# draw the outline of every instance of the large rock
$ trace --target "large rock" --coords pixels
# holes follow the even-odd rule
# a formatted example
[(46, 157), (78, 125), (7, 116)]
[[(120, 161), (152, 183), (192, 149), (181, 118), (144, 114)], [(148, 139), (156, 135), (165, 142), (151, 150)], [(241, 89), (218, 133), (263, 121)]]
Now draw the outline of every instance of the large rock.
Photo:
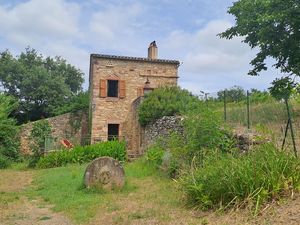
[(119, 162), (110, 157), (101, 157), (94, 160), (90, 163), (86, 169), (84, 177), (84, 183), (87, 188), (98, 188), (108, 190), (110, 190), (114, 188), (121, 188), (124, 186), (125, 182), (125, 173), (123, 168)]

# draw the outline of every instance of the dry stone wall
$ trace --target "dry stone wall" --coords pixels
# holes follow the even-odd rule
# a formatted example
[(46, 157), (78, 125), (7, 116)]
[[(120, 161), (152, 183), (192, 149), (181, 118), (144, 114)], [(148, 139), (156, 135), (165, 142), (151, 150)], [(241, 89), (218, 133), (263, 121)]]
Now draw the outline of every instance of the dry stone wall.
[(148, 146), (154, 144), (156, 140), (161, 139), (165, 139), (170, 136), (171, 132), (175, 132), (183, 135), (184, 130), (182, 124), (183, 117), (177, 116), (165, 116), (160, 119), (156, 120), (155, 122), (151, 124), (146, 126), (144, 132), (144, 144), (143, 149), (146, 150)]
[[(81, 144), (84, 142), (89, 140), (88, 117), (87, 112), (83, 111), (79, 111), (74, 113), (68, 113), (61, 115), (45, 119), (48, 121), (51, 126), (52, 132), (52, 141), (54, 146), (59, 146), (59, 142), (63, 139), (67, 139), (71, 141), (72, 144)], [(30, 143), (30, 136), (33, 125), (36, 121), (32, 122), (26, 124), (21, 127), (20, 136), (20, 141), (21, 143), (20, 150), (23, 155), (31, 154)]]

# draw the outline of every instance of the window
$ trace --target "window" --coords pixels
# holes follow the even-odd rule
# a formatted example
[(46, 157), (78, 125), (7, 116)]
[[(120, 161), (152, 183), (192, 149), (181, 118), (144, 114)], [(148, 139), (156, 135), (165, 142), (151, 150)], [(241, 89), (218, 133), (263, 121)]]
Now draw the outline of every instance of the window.
[(107, 97), (118, 97), (118, 91), (119, 93), (118, 88), (119, 84), (118, 80), (107, 80), (107, 87), (108, 85), (107, 92)]
[(119, 124), (108, 124), (108, 141), (114, 140), (119, 138)]
[(111, 79), (100, 79), (100, 83), (99, 96), (102, 98), (111, 97), (115, 98), (119, 98), (121, 99), (126, 97), (126, 89), (125, 80)]

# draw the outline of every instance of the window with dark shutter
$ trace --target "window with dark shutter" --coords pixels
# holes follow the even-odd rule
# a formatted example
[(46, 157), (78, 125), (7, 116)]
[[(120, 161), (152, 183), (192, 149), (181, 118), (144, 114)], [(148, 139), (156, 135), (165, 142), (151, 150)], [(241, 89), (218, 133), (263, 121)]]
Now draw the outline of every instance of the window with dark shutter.
[(118, 87), (119, 85), (119, 81), (117, 80), (107, 80), (107, 97), (118, 97), (119, 88)]

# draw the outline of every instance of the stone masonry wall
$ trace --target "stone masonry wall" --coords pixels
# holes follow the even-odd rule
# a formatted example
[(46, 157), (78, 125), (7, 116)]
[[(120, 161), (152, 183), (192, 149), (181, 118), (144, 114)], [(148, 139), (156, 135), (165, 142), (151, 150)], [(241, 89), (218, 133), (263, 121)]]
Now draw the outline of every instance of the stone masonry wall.
[[(82, 142), (89, 141), (89, 137), (88, 120), (87, 112), (83, 111), (79, 111), (75, 113), (69, 113), (45, 119), (48, 121), (51, 126), (52, 130), (53, 145), (60, 146), (59, 142), (63, 139), (67, 139), (71, 141), (72, 144), (82, 144)], [(31, 122), (23, 125), (21, 129), (20, 136), (21, 147), (20, 148), (21, 153), (25, 155), (27, 154), (31, 154), (30, 143), (30, 136), (33, 125), (36, 121), (35, 122)]]
[(144, 138), (143, 149), (146, 150), (150, 145), (154, 144), (157, 139), (160, 138), (167, 138), (172, 132), (176, 132), (180, 134), (183, 134), (183, 127), (181, 121), (182, 123), (183, 118), (179, 116), (165, 116), (160, 119), (156, 120), (155, 122), (151, 124), (146, 126), (144, 132)]

